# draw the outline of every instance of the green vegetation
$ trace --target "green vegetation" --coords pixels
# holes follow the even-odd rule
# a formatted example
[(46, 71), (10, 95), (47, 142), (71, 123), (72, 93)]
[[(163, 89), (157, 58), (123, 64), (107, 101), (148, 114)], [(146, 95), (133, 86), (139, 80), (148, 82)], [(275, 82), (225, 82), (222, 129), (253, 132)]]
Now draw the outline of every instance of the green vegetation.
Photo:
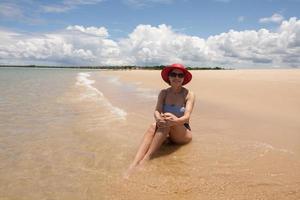
[[(164, 68), (165, 67), (164, 65), (154, 66), (49, 66), (31, 65), (0, 65), (0, 67), (14, 67), (33, 68), (62, 68), (81, 69), (100, 69), (119, 70), (160, 70)], [(218, 67), (187, 67), (188, 70), (226, 70), (226, 68)]]

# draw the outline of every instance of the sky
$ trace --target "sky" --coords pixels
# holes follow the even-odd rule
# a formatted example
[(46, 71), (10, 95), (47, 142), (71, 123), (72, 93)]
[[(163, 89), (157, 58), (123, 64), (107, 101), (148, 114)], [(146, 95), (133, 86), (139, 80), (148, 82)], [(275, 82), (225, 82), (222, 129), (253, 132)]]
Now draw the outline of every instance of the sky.
[(64, 0), (60, 1), (14, 0), (0, 0), (0, 64), (23, 65), (33, 64), (38, 65), (102, 66), (129, 65), (151, 66), (156, 65), (165, 65), (173, 63), (182, 63), (188, 66), (208, 67), (249, 68), (300, 68), (300, 0)]

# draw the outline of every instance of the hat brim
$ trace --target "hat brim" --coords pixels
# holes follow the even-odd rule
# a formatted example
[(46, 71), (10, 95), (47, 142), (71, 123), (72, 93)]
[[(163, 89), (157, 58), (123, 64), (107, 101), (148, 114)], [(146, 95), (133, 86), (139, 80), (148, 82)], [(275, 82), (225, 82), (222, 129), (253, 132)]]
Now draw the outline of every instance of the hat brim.
[(169, 84), (170, 84), (169, 80), (169, 76), (168, 76), (170, 72), (171, 71), (175, 69), (181, 70), (185, 75), (182, 85), (185, 85), (190, 82), (192, 78), (192, 74), (186, 69), (181, 67), (171, 66), (166, 66), (161, 72), (162, 79)]

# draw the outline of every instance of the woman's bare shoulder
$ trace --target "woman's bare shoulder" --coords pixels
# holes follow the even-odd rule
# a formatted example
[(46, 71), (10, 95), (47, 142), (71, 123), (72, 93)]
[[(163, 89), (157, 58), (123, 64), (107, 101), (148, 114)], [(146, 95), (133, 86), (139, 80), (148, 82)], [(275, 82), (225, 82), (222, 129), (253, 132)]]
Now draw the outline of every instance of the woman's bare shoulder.
[(193, 91), (189, 90), (189, 95), (193, 95), (194, 97), (195, 93)]
[(166, 94), (169, 90), (169, 88), (164, 88), (160, 90), (160, 94)]
[(185, 89), (185, 93), (187, 98), (194, 98), (195, 96), (194, 92), (192, 90), (185, 88), (183, 89)]
[(195, 93), (193, 91), (189, 91), (188, 96), (188, 98), (193, 99), (195, 99)]
[(166, 98), (164, 97), (168, 94), (167, 93), (168, 88), (163, 88), (165, 89), (161, 89), (158, 96), (160, 97), (158, 98)]

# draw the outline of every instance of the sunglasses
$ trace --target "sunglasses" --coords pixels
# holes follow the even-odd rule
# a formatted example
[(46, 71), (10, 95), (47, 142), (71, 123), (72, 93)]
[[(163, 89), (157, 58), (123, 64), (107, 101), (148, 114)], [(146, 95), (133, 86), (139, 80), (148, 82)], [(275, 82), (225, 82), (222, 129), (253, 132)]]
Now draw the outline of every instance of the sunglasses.
[(170, 78), (171, 77), (175, 77), (174, 78), (177, 76), (179, 78), (184, 78), (185, 75), (182, 73), (178, 73), (173, 72), (169, 73)]

